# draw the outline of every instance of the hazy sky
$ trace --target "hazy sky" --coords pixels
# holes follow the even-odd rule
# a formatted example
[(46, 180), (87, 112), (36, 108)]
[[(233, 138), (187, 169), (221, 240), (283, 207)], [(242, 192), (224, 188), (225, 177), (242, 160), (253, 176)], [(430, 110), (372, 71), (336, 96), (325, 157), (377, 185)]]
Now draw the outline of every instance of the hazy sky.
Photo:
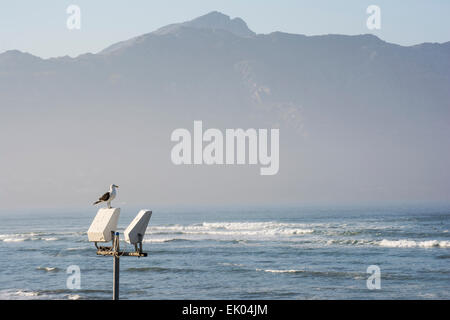
[[(258, 33), (268, 33), (278, 31), (310, 35), (335, 33), (344, 34), (374, 33), (365, 27), (368, 15), (365, 11), (369, 5), (378, 5), (381, 9), (381, 28), (375, 34), (387, 41), (404, 45), (410, 45), (425, 42), (445, 42), (450, 40), (450, 23), (448, 16), (450, 9), (450, 0), (396, 0), (348, 0), (344, 1), (326, 0), (305, 1), (297, 0), (270, 1), (266, 0), (171, 0), (158, 1), (144, 0), (124, 1), (114, 0), (42, 0), (38, 1), (18, 0), (0, 0), (0, 52), (13, 49), (18, 49), (43, 57), (49, 57), (69, 55), (74, 56), (88, 52), (97, 52), (113, 43), (152, 31), (167, 24), (189, 20), (214, 10), (219, 11), (232, 17), (238, 16), (244, 19), (252, 30)], [(81, 8), (81, 31), (69, 31), (66, 27), (67, 14), (65, 9), (73, 3)]]

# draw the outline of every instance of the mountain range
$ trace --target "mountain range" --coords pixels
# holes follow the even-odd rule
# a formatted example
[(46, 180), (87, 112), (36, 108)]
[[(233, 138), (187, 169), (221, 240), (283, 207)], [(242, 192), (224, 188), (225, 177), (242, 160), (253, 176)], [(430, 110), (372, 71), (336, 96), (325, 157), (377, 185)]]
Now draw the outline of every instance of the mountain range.
[[(213, 12), (189, 21), (172, 24), (146, 34), (114, 44), (95, 54), (44, 59), (16, 50), (0, 53), (0, 79), (1, 171), (0, 193), (6, 202), (15, 202), (38, 181), (45, 191), (32, 200), (46, 203), (68, 183), (74, 185), (74, 197), (66, 201), (76, 203), (98, 191), (99, 184), (124, 183), (134, 186), (128, 198), (134, 201), (145, 200), (149, 193), (160, 203), (258, 202), (264, 200), (281, 203), (304, 201), (450, 200), (450, 54), (450, 43), (424, 43), (407, 47), (385, 42), (372, 34), (309, 36), (279, 32), (255, 34), (241, 18), (232, 18), (219, 12)], [(280, 128), (280, 173), (273, 178), (259, 177), (254, 167), (179, 167), (170, 163), (170, 133), (178, 127), (191, 128), (194, 120), (202, 120), (206, 126), (218, 128)]]

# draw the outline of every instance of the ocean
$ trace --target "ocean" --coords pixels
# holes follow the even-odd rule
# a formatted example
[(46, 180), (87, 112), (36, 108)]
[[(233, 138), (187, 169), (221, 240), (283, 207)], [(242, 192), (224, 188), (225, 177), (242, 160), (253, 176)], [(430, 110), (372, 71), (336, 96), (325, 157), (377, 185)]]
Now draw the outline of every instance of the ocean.
[[(120, 262), (120, 299), (450, 299), (450, 205), (340, 206), (333, 206), (194, 208), (148, 208), (154, 211), (143, 244), (147, 257), (121, 257)], [(94, 244), (89, 242), (86, 233), (96, 213), (96, 208), (82, 210), (18, 211), (0, 213), (0, 299), (111, 299), (113, 258), (105, 256), (97, 256)], [(118, 230), (121, 234), (121, 249), (134, 250), (132, 246), (123, 241), (123, 231), (137, 213), (138, 209), (122, 208)], [(74, 265), (79, 267), (80, 289), (74, 289), (67, 285), (68, 268)], [(367, 269), (375, 264), (379, 270), (379, 287), (369, 289), (368, 280), (372, 275)]]

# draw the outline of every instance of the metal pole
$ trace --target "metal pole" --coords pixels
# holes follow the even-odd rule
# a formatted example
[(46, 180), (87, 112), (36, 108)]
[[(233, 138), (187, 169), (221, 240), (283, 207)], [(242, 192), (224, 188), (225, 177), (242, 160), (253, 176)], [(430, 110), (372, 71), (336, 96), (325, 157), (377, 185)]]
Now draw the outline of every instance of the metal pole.
[(113, 247), (114, 253), (113, 258), (114, 262), (113, 267), (113, 300), (119, 300), (119, 287), (120, 267), (120, 259), (118, 255), (119, 247), (119, 234), (120, 233), (116, 232), (114, 238), (114, 243)]

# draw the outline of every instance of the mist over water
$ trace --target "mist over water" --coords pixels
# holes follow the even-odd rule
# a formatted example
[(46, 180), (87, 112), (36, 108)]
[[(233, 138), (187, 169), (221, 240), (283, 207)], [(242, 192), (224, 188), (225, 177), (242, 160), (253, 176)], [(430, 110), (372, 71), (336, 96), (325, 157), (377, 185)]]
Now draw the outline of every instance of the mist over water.
[[(237, 208), (159, 209), (154, 211), (144, 241), (144, 250), (149, 253), (147, 258), (121, 258), (121, 299), (429, 299), (448, 299), (450, 295), (450, 271), (448, 261), (450, 257), (450, 206), (330, 207), (305, 207), (264, 208), (248, 207)], [(59, 214), (55, 212), (33, 212), (13, 216), (3, 215), (3, 223), (0, 229), (0, 299), (110, 299), (112, 295), (112, 257), (96, 256), (94, 244), (88, 242), (86, 232), (96, 212), (67, 213), (62, 210)], [(381, 270), (381, 290), (369, 290), (366, 286), (368, 265), (378, 265)], [(71, 290), (66, 287), (67, 269), (71, 265), (79, 265), (81, 272), (81, 290)], [(118, 230), (122, 232), (136, 212), (123, 207)], [(134, 250), (122, 240), (121, 249)]]

